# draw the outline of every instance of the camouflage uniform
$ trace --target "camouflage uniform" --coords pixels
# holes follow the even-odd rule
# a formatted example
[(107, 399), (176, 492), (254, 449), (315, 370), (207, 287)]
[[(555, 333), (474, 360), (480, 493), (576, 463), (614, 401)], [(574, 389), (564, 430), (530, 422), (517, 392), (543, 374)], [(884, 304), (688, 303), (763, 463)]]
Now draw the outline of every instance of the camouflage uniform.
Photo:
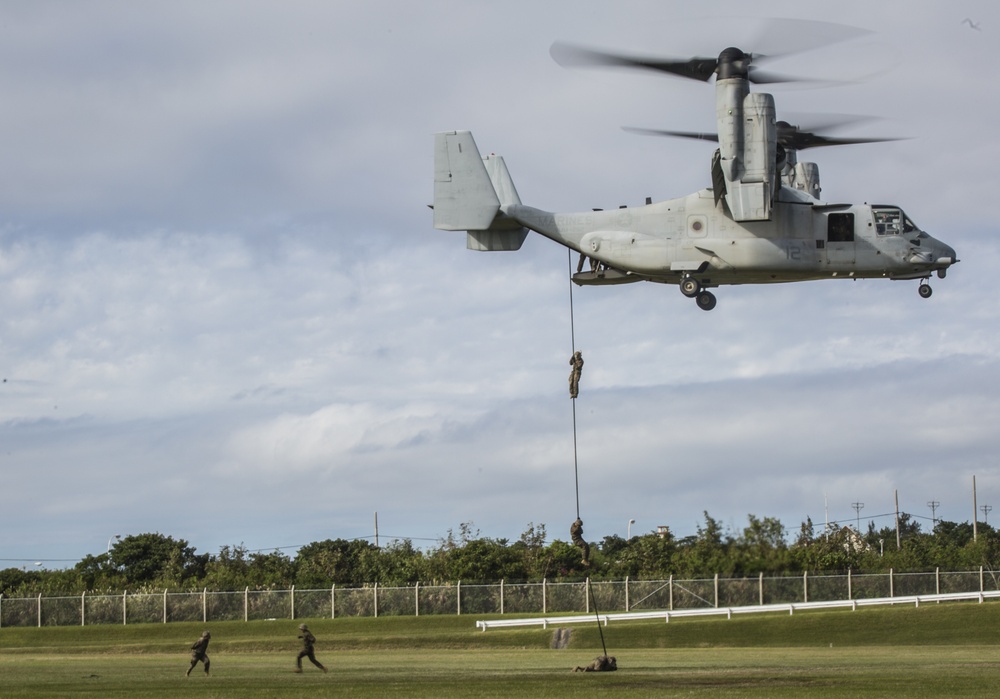
[(210, 660), (207, 654), (207, 649), (211, 636), (210, 632), (206, 630), (196, 642), (191, 647), (192, 652), (190, 666), (186, 673), (188, 677), (199, 661), (203, 662), (205, 675), (209, 674), (210, 666)]
[(581, 376), (584, 363), (581, 351), (576, 351), (570, 359), (569, 363), (573, 368), (569, 376), (569, 385), (570, 397), (574, 399), (578, 397), (579, 391), (579, 383)]
[(577, 666), (573, 672), (592, 672), (617, 671), (617, 664), (615, 656), (599, 656), (586, 667)]
[(581, 519), (577, 518), (571, 526), (570, 532), (572, 543), (576, 546), (582, 549), (582, 561), (584, 565), (589, 566), (589, 560), (590, 546), (583, 538), (583, 524)]
[(299, 653), (296, 660), (297, 664), (297, 668), (294, 672), (302, 673), (302, 659), (307, 657), (314, 665), (326, 673), (327, 669), (315, 658), (314, 651), (314, 646), (316, 639), (313, 634), (309, 631), (306, 624), (302, 624), (298, 627), (303, 633), (297, 637), (303, 640), (303, 648)]

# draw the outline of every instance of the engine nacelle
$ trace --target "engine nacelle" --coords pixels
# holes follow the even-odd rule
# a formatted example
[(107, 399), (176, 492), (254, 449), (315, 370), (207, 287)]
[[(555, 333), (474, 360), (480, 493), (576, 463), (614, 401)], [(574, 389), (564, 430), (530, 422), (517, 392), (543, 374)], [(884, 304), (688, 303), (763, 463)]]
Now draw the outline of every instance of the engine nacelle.
[(784, 183), (788, 186), (798, 190), (802, 191), (819, 200), (821, 191), (819, 169), (817, 163), (807, 162), (803, 163), (797, 163), (792, 167), (788, 171), (784, 178)]
[[(778, 182), (777, 173), (777, 137), (775, 125), (775, 110), (773, 96), (763, 93), (750, 93), (745, 96), (736, 113), (740, 116), (738, 134), (732, 122), (724, 124), (730, 128), (727, 137), (735, 136), (738, 140), (733, 143), (726, 144), (732, 152), (738, 153), (736, 166), (725, 167), (725, 157), (722, 161), (722, 173), (726, 182), (726, 200), (735, 221), (754, 221), (769, 220), (771, 216), (771, 206)], [(720, 117), (720, 151), (725, 154), (722, 142), (722, 120)]]

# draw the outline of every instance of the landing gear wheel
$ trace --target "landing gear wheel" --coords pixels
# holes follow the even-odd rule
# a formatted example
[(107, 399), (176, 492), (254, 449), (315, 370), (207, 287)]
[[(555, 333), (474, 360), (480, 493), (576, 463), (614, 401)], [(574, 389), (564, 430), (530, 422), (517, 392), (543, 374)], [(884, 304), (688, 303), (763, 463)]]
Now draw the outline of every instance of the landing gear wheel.
[(921, 297), (925, 299), (931, 297), (933, 291), (930, 285), (923, 282), (918, 288), (918, 292)]
[(680, 283), (680, 290), (683, 295), (689, 298), (695, 298), (701, 291), (701, 285), (698, 280), (691, 277), (685, 277)]
[(717, 301), (715, 295), (708, 291), (701, 291), (695, 298), (696, 302), (699, 308), (706, 311), (709, 311), (715, 308)]

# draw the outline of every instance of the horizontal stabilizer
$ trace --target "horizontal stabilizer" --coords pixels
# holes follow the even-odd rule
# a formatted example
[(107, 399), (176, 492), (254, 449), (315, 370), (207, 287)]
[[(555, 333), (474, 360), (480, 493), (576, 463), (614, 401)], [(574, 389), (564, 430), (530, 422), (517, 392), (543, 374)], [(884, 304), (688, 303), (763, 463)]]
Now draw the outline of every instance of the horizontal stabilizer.
[(467, 249), (478, 251), (518, 251), (528, 235), (528, 230), (522, 227), (517, 227), (516, 229), (506, 230), (489, 230), (467, 231)]

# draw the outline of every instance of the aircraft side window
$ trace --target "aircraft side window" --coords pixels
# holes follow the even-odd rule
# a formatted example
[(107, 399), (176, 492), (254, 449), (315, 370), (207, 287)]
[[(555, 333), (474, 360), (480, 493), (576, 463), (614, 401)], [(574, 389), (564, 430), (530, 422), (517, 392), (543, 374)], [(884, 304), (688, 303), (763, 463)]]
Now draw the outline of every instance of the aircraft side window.
[(855, 225), (853, 213), (833, 213), (828, 215), (828, 242), (853, 242)]

